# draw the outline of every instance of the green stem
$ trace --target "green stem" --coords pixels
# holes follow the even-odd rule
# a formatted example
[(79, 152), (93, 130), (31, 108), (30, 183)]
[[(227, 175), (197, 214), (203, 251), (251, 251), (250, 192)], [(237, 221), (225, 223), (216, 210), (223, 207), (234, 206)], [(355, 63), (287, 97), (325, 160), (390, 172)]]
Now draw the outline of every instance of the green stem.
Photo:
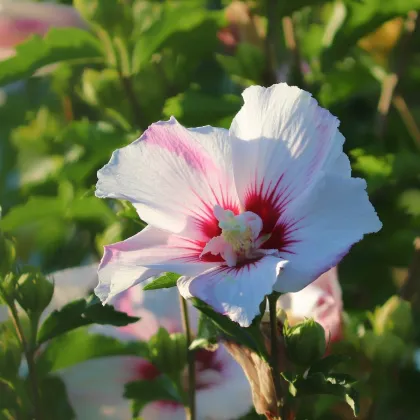
[(39, 390), (34, 356), (36, 350), (36, 328), (38, 324), (38, 320), (35, 321), (31, 320), (31, 330), (35, 327), (35, 331), (31, 331), (32, 337), (31, 340), (31, 345), (29, 345), (24, 334), (23, 330), (15, 304), (11, 303), (9, 307), (13, 324), (15, 328), (17, 336), (21, 344), (23, 352), (27, 361), (28, 367), (28, 375), (31, 386), (35, 414), (34, 417), (35, 420), (41, 420), (43, 419), (40, 395), (39, 394)]
[(274, 291), (272, 294), (268, 296), (269, 307), (270, 325), (270, 339), (271, 345), (270, 364), (272, 376), (274, 383), (277, 401), (277, 404), (279, 411), (283, 404), (282, 387), (280, 375), (280, 371), (279, 356), (280, 350), (278, 344), (278, 333), (277, 310), (277, 301), (280, 295)]
[(196, 420), (196, 407), (195, 392), (196, 388), (195, 367), (195, 361), (194, 352), (189, 350), (190, 345), (192, 341), (192, 337), (189, 319), (188, 310), (188, 306), (186, 300), (179, 294), (183, 325), (184, 331), (186, 338), (187, 353), (188, 373), (188, 404), (185, 408), (186, 416), (186, 420)]
[(133, 116), (133, 120), (138, 128), (142, 130), (145, 126), (143, 122), (142, 115), (141, 107), (137, 99), (137, 97), (133, 87), (132, 82), (131, 76), (126, 76), (119, 70), (119, 75), (121, 83), (125, 92), (127, 99), (131, 106)]

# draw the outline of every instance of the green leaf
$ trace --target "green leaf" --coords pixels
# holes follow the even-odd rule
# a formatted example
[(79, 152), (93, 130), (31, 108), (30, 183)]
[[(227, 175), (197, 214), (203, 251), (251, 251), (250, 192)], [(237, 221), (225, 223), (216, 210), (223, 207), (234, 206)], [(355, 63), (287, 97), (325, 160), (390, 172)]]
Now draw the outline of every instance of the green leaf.
[(180, 389), (182, 385), (180, 379), (187, 362), (187, 350), (186, 339), (184, 335), (179, 333), (174, 333), (170, 334), (164, 328), (160, 328), (156, 334), (150, 339), (148, 345), (149, 349), (148, 356), (149, 360), (163, 373), (169, 377)]
[(327, 0), (295, 0), (291, 1), (284, 1), (278, 2), (279, 11), (280, 17), (289, 16), (290, 16), (295, 12), (298, 10), (308, 6), (312, 6), (313, 7), (319, 4), (322, 4), (327, 2)]
[(318, 361), (311, 366), (309, 370), (309, 374), (316, 373), (322, 373), (325, 375), (330, 373), (333, 368), (337, 365), (346, 361), (349, 359), (347, 356), (336, 354), (331, 354)]
[(102, 59), (102, 47), (100, 43), (93, 35), (86, 31), (75, 28), (52, 28), (42, 40), (39, 36), (34, 36), (27, 41), (16, 46), (16, 55), (2, 62), (0, 68), (0, 85), (8, 84), (18, 80), (28, 78), (33, 75), (35, 71), (47, 65), (62, 61), (77, 60), (95, 60)]
[(401, 195), (399, 199), (399, 204), (406, 212), (406, 213), (416, 217), (420, 216), (420, 189), (411, 189), (405, 191)]
[(194, 350), (198, 348), (205, 348), (206, 350), (213, 351), (217, 349), (218, 345), (218, 340), (220, 336), (220, 331), (212, 320), (207, 316), (204, 313), (200, 312), (199, 315), (198, 329), (196, 337), (192, 342), (189, 348), (190, 350)]
[(116, 221), (116, 216), (113, 211), (109, 208), (103, 200), (99, 200), (95, 197), (84, 197), (77, 199), (73, 200), (67, 207), (65, 213), (65, 217), (71, 220), (78, 220), (82, 221), (85, 220), (89, 221), (90, 220), (101, 221), (105, 225)]
[(213, 95), (199, 91), (190, 90), (169, 99), (165, 102), (163, 113), (167, 117), (173, 116), (178, 119), (184, 124), (191, 126), (195, 126), (212, 124), (217, 125), (222, 120), (228, 118), (230, 122), (233, 117), (239, 110), (242, 105), (242, 101), (240, 97), (235, 95)]
[(16, 337), (14, 330), (8, 328), (6, 324), (0, 324), (0, 375), (5, 379), (14, 379), (18, 375), (18, 371), (21, 363), (22, 357), (22, 353), (21, 346)]
[(131, 9), (124, 1), (116, 0), (74, 0), (74, 5), (83, 17), (85, 19), (89, 22), (100, 26), (113, 35), (120, 35), (129, 36), (132, 30), (133, 18)]
[(120, 75), (116, 69), (110, 68), (106, 68), (100, 71), (95, 69), (87, 68), (83, 70), (82, 81), (82, 91), (84, 100), (101, 111), (105, 111), (107, 109), (111, 109), (122, 115), (122, 117), (129, 120), (131, 116), (131, 108), (121, 87)]
[(383, 156), (378, 156), (367, 154), (363, 149), (355, 149), (351, 151), (352, 157), (356, 159), (353, 168), (357, 171), (361, 172), (366, 179), (368, 184), (368, 191), (371, 192), (375, 191), (388, 184), (393, 170), (392, 168), (395, 157), (390, 154)]
[(153, 380), (141, 380), (128, 383), (125, 387), (124, 397), (128, 399), (134, 399), (133, 408), (133, 415), (137, 416), (144, 406), (153, 401), (170, 401), (180, 403), (182, 403), (182, 400), (176, 389), (168, 378), (162, 375)]
[(116, 311), (112, 305), (103, 305), (96, 299), (94, 298), (89, 300), (83, 299), (76, 300), (67, 304), (62, 308), (51, 313), (46, 319), (39, 330), (38, 337), (38, 345), (46, 341), (73, 329), (95, 323), (100, 324), (106, 324), (116, 326), (124, 326), (138, 321), (139, 318), (129, 316), (122, 312)]
[(321, 394), (334, 395), (340, 397), (345, 400), (352, 409), (355, 416), (357, 416), (360, 410), (358, 393), (352, 385), (355, 383), (354, 379), (348, 375), (342, 374), (332, 374), (325, 376), (320, 372), (305, 376), (298, 376), (291, 384), (290, 390), (292, 394), (298, 398), (303, 396)]
[(165, 288), (171, 288), (176, 286), (177, 284), (177, 280), (179, 279), (180, 275), (173, 273), (165, 273), (165, 274), (147, 284), (143, 289), (144, 290), (153, 290)]
[(240, 43), (235, 52), (235, 56), (231, 56), (218, 54), (216, 58), (222, 66), (231, 76), (235, 76), (246, 85), (257, 84), (262, 81), (262, 77), (265, 67), (265, 60), (263, 51), (259, 48), (251, 44), (244, 43)]
[(1, 394), (0, 403), (0, 410), (5, 409), (12, 409), (17, 408), (18, 404), (18, 396), (12, 382), (9, 381), (0, 377), (0, 396)]
[(13, 207), (0, 221), (1, 228), (8, 232), (13, 231), (27, 224), (38, 222), (42, 219), (55, 218), (63, 211), (63, 203), (55, 197), (31, 197), (27, 203)]
[(350, 48), (354, 47), (358, 40), (364, 36), (372, 32), (385, 22), (399, 16), (405, 16), (410, 10), (417, 10), (420, 6), (420, 0), (366, 0), (359, 2), (355, 1), (351, 1), (344, 3), (338, 0), (335, 5), (335, 13), (333, 13), (324, 35), (324, 46), (327, 48), (324, 53), (323, 60), (324, 65), (330, 66), (333, 62), (342, 58), (347, 54)]
[(65, 384), (59, 377), (53, 376), (47, 376), (40, 383), (41, 404), (42, 404), (44, 418), (47, 420), (71, 420), (76, 418), (75, 414), (68, 400)]
[[(0, 263), (0, 275), (3, 276), (10, 272), (12, 268), (15, 261), (16, 255), (16, 250), (14, 242), (11, 239), (4, 235), (0, 229), (0, 254), (1, 258)], [(0, 216), (1, 214), (1, 208), (0, 210)]]
[(106, 357), (128, 355), (143, 357), (148, 357), (148, 349), (147, 344), (140, 341), (132, 342), (123, 342), (113, 337), (90, 333), (87, 327), (74, 330), (56, 337), (50, 341), (46, 348), (37, 359), (37, 369), (40, 375), (60, 370), (88, 360), (102, 357)]
[(231, 340), (237, 343), (244, 345), (252, 350), (265, 360), (268, 360), (268, 355), (264, 343), (263, 337), (259, 328), (259, 319), (255, 320), (251, 326), (246, 328), (242, 328), (238, 324), (227, 317), (214, 311), (211, 307), (199, 299), (193, 298), (191, 300), (194, 306), (210, 318), (217, 328), (220, 329), (224, 339)]
[(204, 11), (187, 5), (174, 6), (170, 4), (165, 4), (163, 8), (160, 16), (152, 25), (148, 30), (141, 34), (136, 44), (133, 55), (133, 69), (134, 73), (138, 72), (144, 65), (148, 63), (151, 57), (170, 36), (175, 33), (181, 31), (187, 31), (201, 24), (205, 19), (206, 15)]

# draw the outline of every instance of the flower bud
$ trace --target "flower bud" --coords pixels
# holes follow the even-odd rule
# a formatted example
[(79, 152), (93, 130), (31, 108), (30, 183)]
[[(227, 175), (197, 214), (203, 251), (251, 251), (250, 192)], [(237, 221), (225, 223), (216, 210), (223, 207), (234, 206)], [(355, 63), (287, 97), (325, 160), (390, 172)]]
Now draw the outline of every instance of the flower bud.
[(312, 319), (308, 319), (303, 322), (292, 327), (285, 325), (283, 333), (285, 341), (286, 353), (289, 359), (296, 364), (304, 366), (309, 366), (313, 363), (322, 358), (326, 349), (325, 331), (321, 325)]
[(392, 296), (384, 305), (376, 310), (372, 318), (374, 330), (377, 335), (381, 335), (389, 331), (404, 340), (411, 336), (413, 332), (413, 323), (412, 312), (410, 303), (397, 296)]
[(39, 314), (50, 304), (54, 291), (54, 285), (43, 276), (41, 273), (29, 272), (21, 275), (17, 283), (16, 298), (20, 306), (27, 312), (37, 313)]

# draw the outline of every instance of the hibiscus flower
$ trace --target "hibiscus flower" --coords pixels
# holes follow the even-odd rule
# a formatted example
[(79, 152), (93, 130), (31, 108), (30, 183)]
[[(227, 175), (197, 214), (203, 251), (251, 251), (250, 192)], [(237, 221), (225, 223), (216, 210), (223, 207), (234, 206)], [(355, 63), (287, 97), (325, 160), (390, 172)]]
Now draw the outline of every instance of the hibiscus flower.
[(382, 226), (367, 197), (365, 180), (351, 177), (350, 163), (342, 148), (345, 139), (338, 130), (339, 120), (319, 106), (309, 93), (283, 83), (267, 88), (254, 86), (243, 91), (244, 105), (235, 117), (229, 130), (207, 126), (189, 129), (185, 128), (174, 119), (153, 124), (134, 143), (114, 152), (109, 163), (98, 172), (96, 196), (129, 200), (149, 226), (129, 239), (106, 247), (99, 269), (99, 284), (94, 291), (103, 302), (134, 285), (163, 272), (175, 272), (182, 275), (177, 287), (184, 298), (197, 297), (243, 326), (248, 326), (259, 311), (260, 301), (274, 290), (285, 293), (299, 291), (335, 265), (364, 234), (378, 231)]
[[(137, 380), (154, 380), (161, 372), (151, 363), (143, 358), (130, 356), (113, 356), (89, 360), (55, 372), (64, 381), (69, 400), (78, 420), (125, 420), (131, 418), (131, 402), (123, 397), (125, 383)], [(241, 417), (251, 410), (252, 404), (250, 386), (241, 368), (222, 345), (214, 352), (200, 349), (195, 352), (197, 418), (209, 420), (228, 420)], [(182, 324), (176, 289), (152, 291), (145, 292), (138, 286), (121, 294), (112, 302), (116, 309), (141, 318), (139, 322), (120, 328), (109, 326), (95, 325), (90, 328), (90, 332), (114, 337), (124, 341), (149, 340), (162, 326), (171, 333), (182, 332)], [(45, 317), (54, 310), (59, 308), (73, 300), (85, 297), (97, 281), (97, 264), (62, 270), (53, 273), (48, 277), (55, 282), (55, 287), (53, 300), (43, 315)], [(185, 420), (185, 409), (181, 404), (165, 401), (156, 401), (145, 406), (141, 413), (141, 418), (145, 420)], [(193, 333), (197, 330), (198, 314), (196, 308), (189, 308)], [(0, 304), (0, 322), (7, 320), (7, 310)], [(21, 373), (26, 376), (27, 370), (25, 362)]]
[(305, 288), (299, 292), (281, 295), (277, 304), (287, 312), (288, 320), (291, 325), (302, 321), (306, 318), (313, 318), (324, 327), (327, 342), (334, 342), (339, 341), (342, 337), (342, 314), (343, 308), (342, 293), (338, 278), (337, 268), (334, 267)]
[(53, 27), (74, 27), (87, 28), (87, 24), (82, 19), (76, 10), (70, 6), (44, 3), (34, 3), (29, 1), (11, 0), (0, 0), (0, 60), (14, 55), (14, 47), (34, 34), (43, 36)]
[[(131, 418), (131, 402), (123, 398), (125, 383), (136, 380), (154, 380), (161, 372), (150, 362), (139, 357), (123, 356), (116, 356), (90, 360), (58, 372), (65, 383), (69, 398), (79, 420), (104, 419), (123, 420)], [(240, 417), (248, 412), (252, 407), (250, 387), (241, 367), (233, 360), (224, 347), (220, 346), (217, 350), (213, 352), (202, 349), (196, 351), (196, 395), (198, 419), (225, 420)], [(139, 322), (120, 328), (105, 326), (93, 326), (90, 331), (130, 341), (149, 340), (162, 326), (171, 333), (182, 332), (182, 324), (176, 289), (152, 291), (145, 292), (138, 286), (120, 295), (113, 303), (116, 309), (141, 318)], [(92, 279), (96, 265), (59, 272), (52, 275), (56, 282), (56, 304), (69, 291), (70, 295), (75, 295), (75, 281), (80, 298), (90, 288), (91, 282), (85, 282)], [(140, 416), (145, 420), (185, 420), (185, 410), (181, 404), (165, 401), (158, 401), (146, 405)], [(198, 315), (196, 309), (192, 308), (190, 312), (193, 330), (196, 330)]]

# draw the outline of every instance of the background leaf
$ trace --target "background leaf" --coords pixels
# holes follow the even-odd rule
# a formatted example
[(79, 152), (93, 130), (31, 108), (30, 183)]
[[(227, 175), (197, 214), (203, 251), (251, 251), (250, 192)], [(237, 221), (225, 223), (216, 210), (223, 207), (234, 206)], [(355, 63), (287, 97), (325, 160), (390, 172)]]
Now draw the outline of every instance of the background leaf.
[(4, 85), (19, 80), (27, 78), (33, 75), (35, 71), (47, 65), (53, 64), (60, 61), (79, 60), (102, 60), (102, 48), (100, 43), (89, 33), (80, 29), (72, 28), (66, 28), (62, 29), (52, 29), (44, 39), (35, 36), (16, 47), (16, 55), (2, 63), (0, 67), (0, 85)]

